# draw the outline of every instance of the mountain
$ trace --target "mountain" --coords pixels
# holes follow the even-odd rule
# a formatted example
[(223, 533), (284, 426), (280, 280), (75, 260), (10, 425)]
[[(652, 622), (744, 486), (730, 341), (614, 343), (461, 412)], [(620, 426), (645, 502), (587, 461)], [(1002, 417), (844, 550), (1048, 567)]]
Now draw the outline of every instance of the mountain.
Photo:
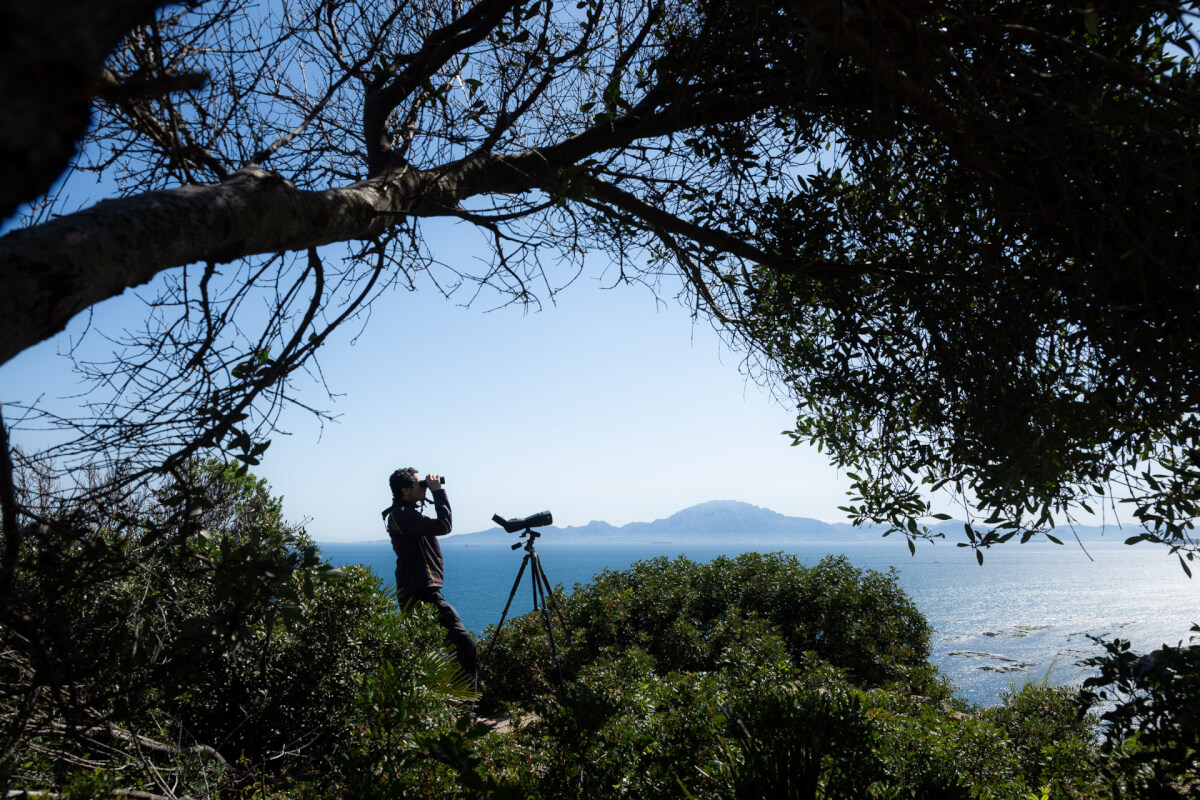
[[(563, 543), (688, 542), (697, 543), (735, 537), (753, 538), (756, 542), (784, 544), (802, 539), (809, 542), (826, 541), (846, 542), (878, 539), (885, 528), (879, 526), (854, 527), (846, 523), (831, 524), (808, 518), (786, 516), (777, 512), (740, 501), (718, 500), (695, 505), (653, 522), (635, 522), (617, 526), (601, 521), (592, 521), (585, 525), (564, 527), (548, 526), (535, 529), (550, 542)], [(1104, 528), (1078, 525), (1073, 531), (1069, 528), (1056, 529), (1055, 535), (1064, 542), (1071, 543), (1077, 534), (1081, 541), (1121, 541), (1137, 532), (1112, 527)], [(518, 534), (510, 534), (497, 527), (486, 531), (452, 536), (455, 543), (468, 544), (499, 542), (516, 542)], [(962, 521), (951, 521), (932, 526), (933, 530), (944, 534), (947, 542), (965, 541)], [(1035, 541), (1045, 541), (1040, 535)]]
[[(717, 500), (686, 508), (664, 519), (616, 526), (600, 521), (593, 521), (583, 526), (570, 526), (563, 528), (552, 526), (537, 529), (548, 541), (617, 542), (676, 540), (696, 541), (732, 535), (752, 536), (760, 540), (789, 540), (802, 537), (809, 540), (860, 538), (864, 536), (877, 536), (878, 532), (856, 529), (847, 524), (830, 524), (814, 519), (786, 516), (777, 512), (739, 501)], [(456, 535), (454, 539), (470, 543), (502, 539), (514, 541), (517, 534), (508, 534), (498, 527), (488, 531)]]
[(749, 533), (784, 533), (794, 535), (808, 535), (827, 532), (834, 526), (812, 519), (785, 516), (774, 511), (741, 502), (724, 500), (706, 502), (680, 511), (667, 518), (650, 522), (631, 523), (620, 528), (622, 532), (635, 535), (651, 533), (704, 534)]

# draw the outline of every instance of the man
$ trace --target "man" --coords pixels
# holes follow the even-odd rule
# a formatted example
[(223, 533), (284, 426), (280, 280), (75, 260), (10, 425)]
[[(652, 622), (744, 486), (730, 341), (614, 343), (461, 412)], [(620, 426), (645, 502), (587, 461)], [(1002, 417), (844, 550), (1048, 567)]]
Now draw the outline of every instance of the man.
[[(463, 625), (456, 611), (442, 596), (443, 576), (443, 557), (437, 537), (448, 534), (452, 528), (450, 504), (440, 476), (431, 474), (422, 481), (414, 468), (403, 468), (395, 471), (388, 479), (394, 500), (392, 506), (383, 512), (387, 530), (397, 558), (396, 589), (401, 608), (412, 602), (424, 602), (436, 606), (440, 623), (447, 631), (447, 642), (454, 647), (457, 659), (465, 674), (472, 679), (476, 677), (477, 655), (473, 639)], [(417, 504), (427, 502), (426, 489), (431, 490), (437, 519), (424, 516)]]

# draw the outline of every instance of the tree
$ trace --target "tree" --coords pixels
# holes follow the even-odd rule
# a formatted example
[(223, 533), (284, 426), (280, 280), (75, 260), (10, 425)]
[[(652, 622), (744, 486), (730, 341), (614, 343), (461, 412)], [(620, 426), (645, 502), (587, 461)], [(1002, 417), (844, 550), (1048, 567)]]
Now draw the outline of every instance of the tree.
[(749, 290), (749, 338), (800, 400), (795, 439), (819, 442), (850, 472), (858, 495), (847, 509), (856, 520), (884, 521), (915, 537), (930, 511), (929, 494), (943, 487), (975, 508), (983, 525), (967, 527), (968, 543), (976, 548), (1045, 530), (1113, 500), (1131, 503), (1130, 517), (1146, 529), (1131, 539), (1164, 542), (1190, 560), (1200, 544), (1192, 531), (1200, 497), (1196, 377), (1197, 243), (1192, 231), (1197, 134), (1193, 4), (1147, 10), (1105, 3), (1073, 16), (1050, 4), (947, 20), (948, 49), (934, 64), (920, 51), (879, 40), (873, 52), (894, 70), (902, 99), (934, 79), (940, 93), (922, 95), (930, 105), (844, 119), (847, 160), (807, 175), (801, 190), (786, 198), (770, 198), (758, 211), (762, 228), (803, 261), (894, 263), (894, 274), (844, 274), (833, 280), (759, 269)]
[[(946, 488), (979, 511), (988, 530), (967, 530), (974, 546), (1046, 529), (1124, 483), (1149, 537), (1191, 554), (1198, 495), (1194, 335), (1197, 242), (1191, 231), (1196, 141), (1195, 3), (1147, 0), (1089, 5), (805, 0), (767, 5), (736, 0), (482, 0), (472, 5), (429, 0), (383, 6), (358, 0), (235, 1), (167, 7), (125, 33), (96, 79), (94, 118), (72, 169), (119, 183), (117, 197), (74, 211), (51, 195), (0, 241), (0, 359), (56, 333), (73, 314), (159, 275), (163, 283), (144, 332), (126, 334), (114, 362), (82, 366), (118, 391), (69, 424), (82, 435), (57, 452), (67, 465), (112, 458), (134, 478), (174, 471), (208, 448), (227, 448), (253, 464), (290, 383), (333, 329), (366, 308), (382, 289), (428, 273), (439, 287), (529, 303), (571, 281), (585, 252), (604, 252), (629, 282), (681, 275), (689, 298), (745, 345), (762, 377), (796, 393), (800, 415), (795, 437), (817, 442), (858, 476), (855, 518), (887, 521), (913, 538), (925, 534), (929, 488)], [(468, 221), (492, 238), (493, 258), (478, 271), (443, 263), (423, 245), (422, 221), (436, 216)], [(249, 314), (250, 299), (267, 299), (266, 315)]]

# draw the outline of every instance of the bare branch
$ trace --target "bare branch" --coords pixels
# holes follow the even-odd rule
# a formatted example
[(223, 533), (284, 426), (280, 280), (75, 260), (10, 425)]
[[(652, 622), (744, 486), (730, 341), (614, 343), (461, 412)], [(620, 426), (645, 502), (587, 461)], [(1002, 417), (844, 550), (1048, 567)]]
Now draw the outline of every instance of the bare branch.
[(13, 478), (14, 471), (7, 428), (4, 422), (2, 411), (2, 404), (0, 404), (0, 523), (4, 540), (3, 560), (0, 566), (0, 603), (6, 602), (10, 593), (21, 542), (18, 520), (18, 509)]

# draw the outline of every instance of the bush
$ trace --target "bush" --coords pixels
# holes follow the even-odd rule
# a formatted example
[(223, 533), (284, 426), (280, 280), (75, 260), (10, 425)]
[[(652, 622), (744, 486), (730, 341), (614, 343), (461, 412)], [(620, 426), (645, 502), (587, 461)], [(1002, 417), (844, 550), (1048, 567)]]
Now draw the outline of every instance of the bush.
[(858, 686), (894, 681), (939, 693), (946, 691), (926, 665), (930, 632), (922, 617), (895, 584), (895, 576), (854, 569), (844, 557), (830, 558), (806, 568), (790, 556), (749, 554), (705, 564), (661, 558), (635, 564), (626, 571), (606, 571), (568, 597), (556, 594), (570, 631), (558, 639), (566, 684), (558, 692), (543, 621), (532, 614), (516, 620), (500, 636), (482, 675), (492, 703), (537, 708), (542, 720), (503, 743), (487, 745), (495, 767), (531, 797), (769, 797), (860, 796), (886, 773), (874, 747), (880, 740)]
[(573, 796), (596, 798), (631, 795), (649, 799), (679, 797), (679, 782), (696, 779), (695, 767), (707, 765), (719, 742), (719, 726), (713, 723), (718, 713), (711, 686), (693, 674), (681, 673), (666, 677), (656, 674), (651, 657), (636, 647), (610, 659), (599, 659), (556, 699), (539, 703), (543, 721), (533, 731), (549, 759), (536, 785), (539, 796), (550, 798)]
[(863, 797), (881, 775), (881, 766), (876, 751), (876, 730), (863, 705), (860, 694), (831, 669), (818, 667), (809, 671), (804, 682), (771, 687), (766, 693), (737, 697), (731, 706), (726, 731), (740, 751), (740, 757), (731, 760), (731, 795), (740, 798), (758, 798), (774, 800), (812, 799), (819, 797)]
[[(605, 570), (586, 586), (577, 586), (571, 597), (554, 596), (563, 609), (569, 633), (561, 638), (559, 650), (565, 676), (570, 681), (587, 665), (614, 648), (638, 647), (648, 654), (658, 675), (678, 671), (713, 672), (730, 646), (756, 640), (762, 628), (739, 628), (744, 621), (757, 620), (780, 637), (796, 664), (808, 651), (844, 670), (853, 684), (865, 686), (879, 685), (923, 664), (929, 653), (930, 629), (923, 617), (897, 584), (895, 575), (854, 568), (844, 556), (827, 557), (814, 567), (803, 567), (792, 555), (747, 553), (733, 559), (722, 557), (702, 566), (682, 557), (673, 561), (661, 557), (636, 563), (624, 571)], [(543, 623), (529, 615), (506, 626), (484, 668), (484, 685), (492, 702), (527, 702), (553, 686), (555, 676)]]
[(1097, 798), (1099, 789), (1090, 724), (1075, 714), (1070, 691), (1033, 686), (1007, 696), (1001, 707), (978, 713), (959, 701), (928, 661), (930, 629), (891, 575), (855, 568), (843, 557), (830, 557), (809, 568), (789, 556), (750, 554), (703, 563), (656, 558), (620, 571), (607, 570), (568, 597), (556, 594), (571, 633), (557, 637), (567, 684), (558, 691), (543, 620), (524, 616), (503, 632), (483, 678), (494, 702), (539, 709), (543, 722), (490, 749), (496, 760), (530, 797), (732, 797), (1025, 798), (1048, 789), (1053, 797)]
[(1001, 696), (1002, 705), (983, 711), (982, 718), (998, 728), (1015, 754), (1020, 777), (1027, 787), (1047, 787), (1052, 797), (1072, 797), (1095, 790), (1097, 786), (1098, 754), (1095, 746), (1096, 724), (1090, 716), (1079, 714), (1077, 690), (1032, 683)]
[(217, 748), (230, 759), (261, 763), (278, 762), (280, 754), (291, 753), (286, 767), (295, 771), (300, 762), (315, 763), (330, 757), (352, 735), (344, 714), (362, 688), (361, 676), (374, 672), (381, 663), (390, 663), (405, 671), (415, 671), (415, 658), (442, 650), (440, 628), (425, 619), (401, 620), (394, 602), (365, 567), (348, 567), (340, 578), (315, 582), (311, 595), (302, 597), (288, 619), (269, 619), (247, 630), (232, 647), (210, 649), (190, 665), (192, 687), (176, 696), (163, 698), (159, 706), (195, 738)]
[(734, 682), (723, 680), (723, 676), (680, 672), (658, 675), (653, 658), (637, 647), (600, 656), (556, 696), (543, 696), (536, 705), (540, 720), (490, 749), (493, 760), (503, 766), (505, 776), (518, 779), (525, 797), (553, 799), (564, 797), (600, 798), (635, 797), (650, 800), (727, 797), (731, 782), (725, 771), (728, 760), (741, 755), (728, 739), (728, 706), (770, 689), (762, 686), (740, 686), (736, 695), (729, 694)]
[[(354, 764), (354, 753), (372, 753), (380, 737), (363, 705), (382, 696), (403, 700), (389, 730), (402, 732), (420, 753), (421, 774), (450, 750), (431, 744), (454, 730), (455, 699), (466, 696), (446, 670), (456, 670), (442, 648), (442, 631), (427, 608), (402, 616), (381, 584), (365, 568), (332, 571), (303, 533), (283, 523), (280, 504), (265, 483), (244, 472), (211, 463), (193, 465), (186, 485), (162, 489), (115, 508), (62, 511), (24, 538), (7, 612), (20, 626), (0, 626), (0, 751), (19, 755), (0, 766), (5, 787), (57, 789), (88, 786), (103, 778), (119, 790), (162, 794), (156, 776), (170, 773), (178, 794), (200, 794), (266, 785), (283, 786), (319, 774), (332, 785), (351, 776), (330, 774), (330, 763)], [(446, 764), (455, 782), (463, 771)]]
[[(1105, 736), (1103, 748), (1106, 772), (1132, 798), (1179, 798), (1200, 796), (1200, 678), (1200, 644), (1166, 646), (1145, 655), (1131, 651), (1128, 640), (1104, 641), (1105, 655), (1086, 661), (1100, 672), (1085, 681), (1084, 706), (1102, 706), (1101, 719)], [(1200, 634), (1200, 626), (1194, 626), (1193, 631)]]

